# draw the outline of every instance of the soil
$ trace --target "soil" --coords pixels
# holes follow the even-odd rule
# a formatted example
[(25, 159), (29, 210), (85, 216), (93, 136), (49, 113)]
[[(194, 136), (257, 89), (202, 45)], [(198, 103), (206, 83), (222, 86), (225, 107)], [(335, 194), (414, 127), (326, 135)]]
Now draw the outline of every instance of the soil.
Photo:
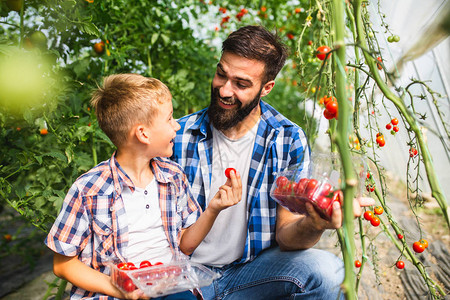
[[(368, 221), (363, 220), (362, 223), (367, 239), (365, 239), (367, 250), (366, 255), (368, 259), (361, 269), (355, 269), (355, 274), (361, 270), (358, 292), (358, 299), (376, 300), (381, 299), (397, 300), (410, 299), (431, 299), (423, 280), (412, 263), (402, 256), (398, 249), (381, 229), (384, 224), (395, 237), (395, 233), (387, 222), (386, 218), (382, 216), (383, 224), (378, 227), (372, 227)], [(417, 256), (423, 263), (433, 279), (441, 285), (446, 293), (445, 299), (450, 299), (449, 293), (450, 289), (449, 261), (450, 237), (449, 230), (442, 215), (438, 213), (439, 208), (434, 200), (429, 197), (425, 197), (424, 207), (417, 210), (417, 216), (414, 216), (404, 194), (397, 192), (396, 196), (391, 193), (387, 198), (389, 208), (400, 227), (404, 229), (404, 235), (408, 245), (419, 239), (420, 235), (416, 220), (420, 221), (423, 237), (427, 239), (430, 245), (425, 252)], [(43, 236), (38, 238), (34, 245), (39, 249), (38, 254), (33, 256), (34, 268), (30, 263), (30, 258), (24, 260), (22, 255), (11, 255), (7, 257), (0, 256), (0, 300), (39, 300), (44, 299), (50, 284), (57, 279), (51, 270), (52, 260), (52, 253), (42, 245)], [(341, 256), (336, 233), (330, 230), (324, 234), (321, 240), (315, 247), (327, 250)], [(357, 259), (362, 260), (361, 242), (358, 232), (355, 237)], [(394, 182), (389, 186), (389, 191), (400, 191), (405, 190), (402, 186)], [(395, 262), (401, 258), (405, 263), (405, 269), (400, 270), (395, 267)], [(68, 283), (64, 299), (68, 299), (68, 292), (71, 287)], [(57, 289), (53, 289), (51, 294), (46, 299), (52, 299)], [(355, 231), (359, 230), (358, 220), (355, 220)], [(1, 213), (0, 220), (5, 224), (3, 217)]]

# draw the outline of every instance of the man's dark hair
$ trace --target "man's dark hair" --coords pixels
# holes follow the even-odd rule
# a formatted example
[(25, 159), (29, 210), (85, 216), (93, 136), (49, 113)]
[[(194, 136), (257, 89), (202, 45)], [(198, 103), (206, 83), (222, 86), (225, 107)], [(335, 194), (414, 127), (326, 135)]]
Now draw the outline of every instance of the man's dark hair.
[(231, 33), (223, 43), (222, 48), (222, 53), (228, 52), (250, 59), (255, 59), (265, 63), (265, 72), (263, 80), (263, 83), (274, 80), (277, 75), (285, 63), (286, 58), (288, 54), (288, 48), (282, 43), (277, 35), (270, 32), (262, 26), (245, 26)]

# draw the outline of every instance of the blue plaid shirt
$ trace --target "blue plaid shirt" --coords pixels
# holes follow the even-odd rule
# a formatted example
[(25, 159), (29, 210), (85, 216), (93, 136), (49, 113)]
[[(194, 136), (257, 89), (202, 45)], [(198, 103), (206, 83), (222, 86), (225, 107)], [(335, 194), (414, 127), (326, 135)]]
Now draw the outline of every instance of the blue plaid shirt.
[[(308, 170), (310, 162), (310, 151), (304, 131), (297, 125), (287, 119), (272, 107), (260, 100), (261, 112), (261, 117), (253, 150), (247, 185), (247, 200), (249, 204), (247, 235), (243, 257), (237, 262), (242, 263), (252, 260), (263, 250), (276, 244), (275, 238), (277, 202), (269, 195), (271, 187), (276, 178), (276, 173), (281, 171), (290, 166), (302, 163), (299, 172), (303, 174), (302, 170)], [(212, 171), (213, 138), (207, 110), (206, 108), (196, 113), (184, 117), (178, 120), (181, 127), (175, 139), (173, 159), (183, 167), (191, 185), (191, 191), (203, 209), (210, 194)]]

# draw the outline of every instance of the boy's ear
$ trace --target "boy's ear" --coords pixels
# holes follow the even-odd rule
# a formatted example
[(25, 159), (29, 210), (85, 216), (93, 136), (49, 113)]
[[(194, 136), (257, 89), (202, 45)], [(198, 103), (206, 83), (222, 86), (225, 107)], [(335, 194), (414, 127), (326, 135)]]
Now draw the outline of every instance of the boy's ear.
[(140, 142), (144, 144), (150, 144), (150, 132), (146, 126), (142, 125), (137, 125), (135, 128), (135, 135), (139, 142)]

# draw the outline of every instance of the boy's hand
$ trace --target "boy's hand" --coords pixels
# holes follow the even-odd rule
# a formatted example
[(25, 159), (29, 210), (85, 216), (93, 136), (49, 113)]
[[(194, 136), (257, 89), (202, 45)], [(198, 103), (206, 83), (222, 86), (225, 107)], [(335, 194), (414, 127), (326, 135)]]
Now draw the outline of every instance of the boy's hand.
[(211, 201), (207, 208), (211, 209), (214, 212), (218, 214), (222, 210), (234, 205), (241, 201), (242, 195), (242, 181), (239, 172), (230, 171), (229, 176), (231, 176), (227, 179), (226, 183), (219, 188), (219, 190)]
[(137, 289), (132, 292), (126, 293), (122, 293), (123, 296), (120, 298), (127, 299), (135, 300), (142, 299), (150, 299), (150, 297), (146, 296), (143, 291), (139, 290), (141, 289)]

